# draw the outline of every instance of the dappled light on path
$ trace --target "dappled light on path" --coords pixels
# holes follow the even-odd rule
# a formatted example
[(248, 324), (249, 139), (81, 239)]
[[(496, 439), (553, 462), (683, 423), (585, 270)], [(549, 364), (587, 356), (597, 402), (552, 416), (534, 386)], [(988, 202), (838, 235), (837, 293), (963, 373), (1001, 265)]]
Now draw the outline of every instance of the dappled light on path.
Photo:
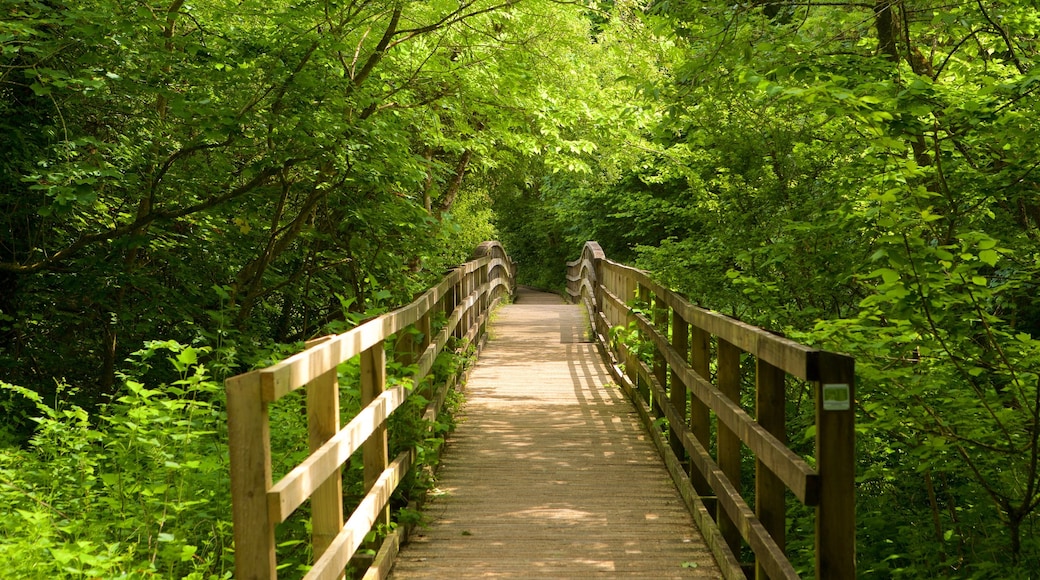
[(417, 529), (399, 557), (392, 576), (398, 580), (484, 578), (716, 578), (721, 575), (629, 402), (611, 382), (595, 345), (585, 342), (581, 308), (564, 304), (557, 296), (522, 291), (516, 303), (500, 310), (492, 329), (492, 338), (474, 370), (466, 390), (467, 400), (458, 430), (449, 439), (436, 489), (425, 511), (429, 526)]

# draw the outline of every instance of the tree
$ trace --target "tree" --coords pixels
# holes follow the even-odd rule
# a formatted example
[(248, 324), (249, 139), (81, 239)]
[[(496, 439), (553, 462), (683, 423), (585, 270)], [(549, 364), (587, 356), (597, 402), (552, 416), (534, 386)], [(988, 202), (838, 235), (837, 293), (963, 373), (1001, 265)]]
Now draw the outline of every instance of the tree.
[[(232, 10), (222, 4), (138, 3), (95, 0), (68, 4), (10, 1), (2, 4), (0, 84), (6, 124), (1, 138), (18, 153), (3, 161), (2, 219), (0, 354), (11, 379), (47, 392), (58, 372), (96, 399), (114, 391), (116, 364), (145, 339), (160, 336), (210, 344), (227, 365), (238, 365), (265, 340), (298, 341), (345, 317), (344, 309), (360, 313), (402, 302), (471, 249), (450, 247), (452, 222), (441, 219), (455, 207), (472, 173), (489, 174), (520, 156), (557, 148), (558, 136), (537, 129), (557, 126), (524, 83), (554, 81), (531, 71), (551, 46), (570, 41), (585, 30), (558, 19), (570, 9), (553, 3), (480, 0), (461, 2), (319, 2), (301, 6), (280, 2), (242, 2)], [(63, 369), (62, 360), (84, 361)]]
[(667, 74), (642, 76), (642, 97), (664, 113), (645, 134), (645, 153), (606, 188), (572, 190), (567, 221), (585, 223), (603, 245), (635, 260), (703, 304), (806, 340), (855, 354), (860, 372), (863, 480), (861, 484), (864, 568), (880, 575), (929, 576), (955, 570), (982, 576), (1035, 569), (1038, 548), (1025, 530), (1036, 523), (1040, 413), (1035, 370), (1038, 342), (1033, 293), (1038, 254), (1035, 216), (1038, 102), (1035, 98), (1038, 20), (1025, 3), (964, 1), (941, 6), (918, 0), (881, 1), (869, 3), (655, 3), (644, 12), (645, 38), (665, 38), (676, 47), (651, 60)]

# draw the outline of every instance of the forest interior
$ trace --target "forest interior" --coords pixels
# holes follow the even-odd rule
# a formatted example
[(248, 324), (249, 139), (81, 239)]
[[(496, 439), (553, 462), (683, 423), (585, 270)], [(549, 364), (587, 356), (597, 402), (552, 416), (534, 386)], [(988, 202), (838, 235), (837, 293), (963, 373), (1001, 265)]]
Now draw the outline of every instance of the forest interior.
[[(7, 578), (231, 578), (233, 565), (224, 378), (280, 360), (316, 337), (340, 332), (411, 301), (486, 240), (498, 239), (518, 265), (520, 283), (560, 291), (567, 261), (596, 239), (610, 258), (636, 266), (697, 304), (857, 360), (857, 568), (862, 578), (1038, 578), (1040, 553), (1040, 14), (1034, 0), (240, 0), (236, 2), (169, 0), (0, 0), (0, 515), (0, 576)], [(271, 409), (277, 474), (308, 453), (287, 435), (307, 428), (298, 403)], [(311, 563), (305, 520), (293, 519), (279, 533), (283, 576), (301, 576)], [(788, 410), (795, 449), (811, 457), (813, 404), (793, 382)], [(339, 368), (344, 420), (359, 409), (356, 360)], [(800, 571), (812, 566), (812, 544), (790, 543), (787, 552)], [(360, 464), (350, 466), (342, 493), (356, 502), (361, 493)], [(810, 510), (788, 513), (789, 529), (812, 528)], [(417, 426), (401, 429), (400, 447), (424, 436)], [(432, 484), (415, 477), (403, 494)], [(464, 353), (438, 365), (466, 365)]]

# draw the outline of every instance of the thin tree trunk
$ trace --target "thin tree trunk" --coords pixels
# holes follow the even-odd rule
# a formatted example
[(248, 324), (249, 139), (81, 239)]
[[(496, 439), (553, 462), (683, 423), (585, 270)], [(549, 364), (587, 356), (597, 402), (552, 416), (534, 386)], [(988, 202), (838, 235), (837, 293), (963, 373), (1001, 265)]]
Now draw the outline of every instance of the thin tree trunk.
[(457, 196), (467, 169), (472, 157), (472, 150), (466, 149), (462, 155), (456, 167), (455, 173), (444, 194), (439, 205), (438, 211), (438, 215), (450, 211)]

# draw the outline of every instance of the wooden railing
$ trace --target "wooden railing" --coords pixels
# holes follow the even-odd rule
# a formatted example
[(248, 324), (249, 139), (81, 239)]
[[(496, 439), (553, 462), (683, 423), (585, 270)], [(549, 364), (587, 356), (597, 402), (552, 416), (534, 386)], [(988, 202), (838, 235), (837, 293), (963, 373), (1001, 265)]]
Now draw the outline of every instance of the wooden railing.
[[(473, 260), (451, 271), (441, 282), (409, 305), (369, 321), (345, 333), (311, 341), (307, 349), (275, 365), (227, 379), (226, 384), (235, 549), (236, 579), (275, 579), (277, 566), (275, 527), (286, 520), (305, 500), (310, 499), (314, 563), (306, 578), (338, 579), (368, 534), (380, 524), (389, 524), (389, 496), (413, 464), (415, 450), (407, 450), (388, 462), (387, 419), (411, 393), (403, 386), (386, 389), (386, 359), (384, 343), (392, 335), (399, 336), (395, 351), (417, 367), (412, 384), (421, 384), (452, 335), (467, 344), (480, 344), (485, 337), (488, 314), (502, 296), (515, 293), (515, 268), (499, 243), (486, 242), (477, 248)], [(310, 455), (277, 482), (272, 482), (270, 431), (279, 427), (268, 423), (268, 406), (283, 396), (305, 386)], [(341, 430), (337, 366), (360, 355), (362, 410)], [(365, 496), (344, 524), (341, 468), (359, 448), (363, 455)], [(385, 578), (400, 541), (393, 534), (384, 541), (365, 578)], [(432, 422), (456, 376), (440, 386), (426, 411), (426, 419)], [(443, 312), (448, 319), (435, 338), (431, 336), (431, 316)], [(419, 333), (403, 332), (413, 326)]]
[[(645, 272), (607, 260), (597, 242), (587, 242), (578, 261), (568, 263), (568, 294), (588, 308), (593, 331), (612, 362), (612, 374), (633, 400), (653, 434), (674, 478), (727, 577), (744, 578), (738, 559), (743, 539), (755, 554), (755, 578), (791, 579), (800, 577), (785, 554), (786, 511), (785, 488), (805, 506), (815, 506), (815, 576), (825, 579), (855, 579), (854, 460), (854, 360), (844, 355), (813, 349), (720, 314), (700, 308), (650, 280)], [(812, 385), (815, 398), (815, 469), (786, 445), (786, 387), (788, 375)], [(741, 446), (746, 446), (755, 456), (754, 512), (741, 494)], [(742, 357), (745, 353), (754, 359), (754, 418), (741, 406)], [(638, 331), (639, 342), (652, 348), (652, 364), (641, 361), (623, 341), (611, 340), (612, 332), (632, 328)], [(667, 443), (657, 425), (667, 418)], [(689, 458), (689, 475), (683, 472), (682, 458)], [(716, 458), (709, 454), (714, 433)]]

